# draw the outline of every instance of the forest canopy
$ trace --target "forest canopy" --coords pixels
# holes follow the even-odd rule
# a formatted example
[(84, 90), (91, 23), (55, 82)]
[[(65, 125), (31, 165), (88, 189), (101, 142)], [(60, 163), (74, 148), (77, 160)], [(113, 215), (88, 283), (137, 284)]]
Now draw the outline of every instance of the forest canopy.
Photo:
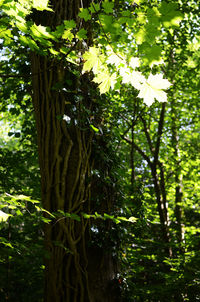
[(199, 66), (200, 62), (199, 1), (137, 0), (106, 0), (102, 1), (82, 0), (0, 0), (0, 196), (0, 301), (33, 302), (68, 302), (195, 301), (200, 300), (200, 237), (200, 192), (199, 155), (200, 145)]

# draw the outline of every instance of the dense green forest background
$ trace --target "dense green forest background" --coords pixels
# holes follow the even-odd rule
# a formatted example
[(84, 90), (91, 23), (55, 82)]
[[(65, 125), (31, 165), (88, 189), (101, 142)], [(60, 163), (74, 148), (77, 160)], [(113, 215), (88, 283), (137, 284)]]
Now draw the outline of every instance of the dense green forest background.
[(0, 230), (0, 301), (31, 302), (50, 301), (61, 302), (174, 301), (200, 301), (200, 291), (200, 112), (199, 99), (200, 77), (199, 67), (200, 63), (199, 6), (198, 1), (139, 0), (135, 1), (49, 1), (1, 0), (0, 25)]

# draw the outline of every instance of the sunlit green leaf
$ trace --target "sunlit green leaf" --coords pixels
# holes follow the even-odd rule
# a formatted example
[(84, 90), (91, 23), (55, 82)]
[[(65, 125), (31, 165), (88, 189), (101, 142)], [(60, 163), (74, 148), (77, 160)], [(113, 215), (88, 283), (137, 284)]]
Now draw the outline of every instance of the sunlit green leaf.
[(33, 0), (33, 7), (38, 10), (42, 11), (44, 10), (53, 11), (48, 5), (49, 1), (50, 0)]
[(68, 30), (65, 30), (62, 36), (62, 39), (68, 39), (69, 41), (73, 41), (71, 40), (75, 37), (74, 36), (70, 29), (66, 29)]
[(7, 221), (10, 215), (5, 213), (6, 212), (4, 212), (0, 210), (0, 222), (4, 222)]

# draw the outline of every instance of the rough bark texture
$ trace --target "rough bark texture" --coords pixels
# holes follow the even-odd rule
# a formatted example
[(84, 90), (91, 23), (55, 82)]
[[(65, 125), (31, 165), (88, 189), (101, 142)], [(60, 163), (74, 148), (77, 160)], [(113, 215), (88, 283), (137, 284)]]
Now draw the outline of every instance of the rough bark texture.
[[(42, 202), (45, 209), (50, 212), (56, 212), (61, 211), (82, 216), (81, 212), (91, 213), (91, 171), (93, 163), (91, 156), (94, 140), (94, 132), (90, 131), (88, 121), (87, 110), (92, 110), (93, 102), (91, 95), (90, 86), (87, 77), (83, 78), (74, 75), (70, 65), (52, 61), (33, 52), (32, 57), (33, 91), (33, 102), (37, 128), (42, 190)], [(113, 286), (113, 280), (115, 276), (115, 267), (111, 252), (104, 250), (104, 246), (98, 247), (90, 246), (90, 222), (82, 217), (80, 221), (62, 216), (45, 226), (45, 244), (47, 252), (45, 282), (45, 301), (64, 302), (96, 302), (100, 301), (109, 302), (119, 301), (119, 295), (115, 297), (116, 290)], [(89, 1), (64, 1), (51, 1), (55, 12), (45, 15), (36, 15), (37, 22), (45, 23), (53, 27), (60, 24), (62, 20), (73, 19), (77, 20), (77, 15), (80, 3), (86, 8)], [(65, 114), (71, 121), (62, 120)]]

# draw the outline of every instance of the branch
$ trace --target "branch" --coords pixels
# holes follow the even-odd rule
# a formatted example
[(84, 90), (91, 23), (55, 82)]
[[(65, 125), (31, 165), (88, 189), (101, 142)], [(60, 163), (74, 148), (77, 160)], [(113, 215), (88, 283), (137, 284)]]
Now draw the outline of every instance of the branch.
[(140, 114), (140, 120), (142, 121), (144, 128), (145, 135), (149, 146), (150, 151), (153, 153), (155, 151), (153, 146), (151, 138), (149, 132), (146, 122), (146, 121)]
[(131, 140), (129, 138), (125, 137), (122, 135), (121, 134), (122, 139), (123, 139), (130, 144), (134, 146), (134, 147), (142, 157), (146, 160), (150, 167), (152, 166), (152, 163), (150, 159), (145, 153), (146, 152), (143, 152), (141, 148)]

